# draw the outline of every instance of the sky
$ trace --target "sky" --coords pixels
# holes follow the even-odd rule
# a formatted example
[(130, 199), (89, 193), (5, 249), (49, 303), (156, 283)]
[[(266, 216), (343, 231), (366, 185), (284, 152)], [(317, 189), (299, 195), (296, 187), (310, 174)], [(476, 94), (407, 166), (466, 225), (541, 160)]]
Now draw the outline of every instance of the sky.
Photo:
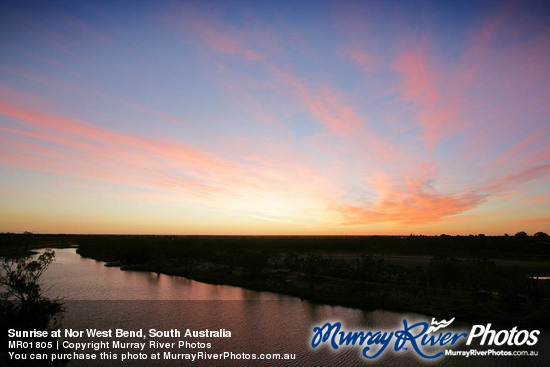
[(29, 1), (1, 0), (0, 5), (0, 231), (49, 233), (374, 235), (379, 234), (488, 234), (550, 232), (550, 3), (546, 1), (189, 1)]

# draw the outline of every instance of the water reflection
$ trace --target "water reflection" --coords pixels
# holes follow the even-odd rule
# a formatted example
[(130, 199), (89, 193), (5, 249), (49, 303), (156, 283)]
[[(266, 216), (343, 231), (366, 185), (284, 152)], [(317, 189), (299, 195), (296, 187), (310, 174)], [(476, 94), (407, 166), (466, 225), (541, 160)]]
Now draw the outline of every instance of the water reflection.
[(145, 300), (257, 300), (287, 299), (288, 297), (266, 292), (256, 292), (237, 287), (201, 283), (181, 277), (149, 272), (123, 271), (116, 267), (105, 267), (103, 262), (88, 259), (77, 256), (74, 248), (68, 249), (56, 249), (56, 262), (49, 268), (44, 276), (44, 284), (48, 287), (48, 296), (59, 297), (70, 300), (130, 300), (134, 299)]

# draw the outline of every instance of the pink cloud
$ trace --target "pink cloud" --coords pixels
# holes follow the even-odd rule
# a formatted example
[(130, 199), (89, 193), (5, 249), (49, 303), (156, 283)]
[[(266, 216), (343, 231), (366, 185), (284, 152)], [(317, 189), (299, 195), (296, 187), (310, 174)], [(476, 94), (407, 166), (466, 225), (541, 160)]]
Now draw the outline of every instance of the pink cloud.
[[(80, 93), (93, 98), (98, 98), (107, 103), (125, 107), (153, 117), (174, 123), (180, 125), (188, 125), (190, 122), (185, 119), (165, 112), (132, 102), (124, 98), (113, 95), (105, 92), (92, 89), (82, 85), (74, 85), (62, 80), (41, 78), (35, 75), (22, 72), (16, 68), (0, 65), (0, 68), (12, 74), (49, 87), (56, 90), (62, 90), (68, 93)], [(43, 100), (38, 101), (36, 98), (29, 94), (0, 84), (0, 96), (4, 95), (8, 97), (18, 95), (18, 100), (35, 101), (32, 103), (47, 103), (51, 109), (61, 108), (60, 106)], [(91, 81), (87, 78), (82, 78), (88, 81)]]
[(378, 199), (371, 205), (337, 204), (330, 207), (343, 217), (342, 225), (363, 225), (381, 223), (393, 223), (405, 226), (440, 222), (451, 219), (449, 217), (476, 207), (484, 201), (483, 197), (469, 192), (452, 194), (442, 194), (435, 191), (425, 182), (408, 178), (406, 187), (395, 187), (390, 179), (386, 177), (373, 186), (378, 193)]
[(314, 95), (308, 93), (303, 95), (306, 102), (312, 115), (332, 132), (338, 135), (345, 136), (362, 131), (366, 117), (361, 117), (352, 106), (341, 102), (341, 98), (335, 91), (325, 87), (324, 90)]
[[(86, 144), (88, 148), (93, 148), (98, 152), (104, 152), (108, 149), (118, 146), (129, 146), (135, 149), (148, 152), (152, 158), (162, 155), (172, 160), (177, 160), (203, 168), (222, 169), (227, 166), (227, 162), (210, 158), (206, 155), (192, 148), (172, 142), (158, 142), (148, 139), (122, 135), (101, 129), (82, 121), (54, 114), (35, 111), (25, 106), (17, 106), (0, 100), (0, 113), (10, 116), (31, 124), (33, 128), (46, 129), (45, 135), (41, 136), (66, 145), (74, 145), (79, 143)], [(62, 135), (69, 135), (72, 139), (65, 139), (52, 136), (52, 132)]]
[(220, 32), (211, 27), (207, 24), (198, 20), (198, 18), (187, 23), (186, 26), (189, 25), (194, 33), (211, 49), (216, 52), (235, 56), (239, 56), (249, 61), (257, 61), (262, 60), (264, 56), (253, 50), (245, 46), (244, 42), (238, 35), (231, 31)]
[(318, 172), (296, 162), (257, 156), (257, 160), (237, 162), (232, 162), (206, 153), (177, 142), (124, 135), (111, 131), (59, 114), (37, 111), (32, 108), (2, 101), (0, 105), (0, 114), (16, 119), (21, 128), (2, 127), (0, 137), (2, 144), (2, 165), (16, 169), (40, 171), (54, 177), (66, 177), (87, 185), (94, 185), (105, 190), (105, 183), (118, 190), (125, 188), (133, 192), (137, 191), (146, 197), (150, 194), (158, 198), (168, 198), (217, 207), (237, 208), (257, 213), (265, 212), (264, 216), (268, 217), (275, 212), (298, 213), (304, 211), (322, 208), (322, 193), (331, 190), (331, 184)]
[(550, 217), (547, 217), (543, 218), (537, 218), (522, 220), (513, 222), (513, 224), (543, 224), (550, 223)]
[[(453, 87), (444, 91), (440, 86), (444, 81), (444, 72), (440, 70), (435, 58), (427, 51), (427, 46), (417, 46), (406, 49), (400, 52), (392, 65), (392, 69), (400, 75), (401, 81), (395, 90), (403, 101), (411, 104), (412, 110), (416, 112), (416, 120), (423, 129), (423, 139), (429, 152), (446, 135), (454, 133), (460, 128), (461, 124), (459, 117), (461, 110), (459, 106), (461, 97), (460, 91)], [(448, 75), (453, 73), (447, 70)]]
[(372, 72), (376, 67), (380, 65), (380, 62), (376, 60), (376, 58), (363, 50), (358, 48), (354, 48), (345, 51), (344, 54), (355, 64), (361, 68), (363, 72), (368, 73)]
[(520, 201), (520, 203), (538, 203), (545, 202), (550, 200), (550, 195), (542, 195), (534, 197), (533, 197)]
[(314, 88), (298, 78), (291, 73), (272, 66), (269, 69), (275, 81), (284, 87), (289, 88), (292, 93), (298, 98), (298, 103), (302, 104), (311, 114), (314, 119), (327, 128), (327, 130), (339, 136), (349, 136), (356, 133), (363, 133), (367, 132), (366, 118), (359, 115), (353, 106), (344, 102), (344, 98), (341, 92), (327, 84), (319, 88)]
[(443, 135), (448, 132), (450, 127), (455, 125), (455, 120), (459, 112), (457, 107), (453, 105), (449, 105), (439, 108), (436, 107), (424, 109), (418, 114), (418, 118), (424, 129), (424, 138), (429, 149), (433, 148), (440, 140)]
[(265, 50), (270, 47), (272, 39), (260, 30), (256, 30), (256, 32), (244, 32), (229, 24), (225, 24), (218, 19), (217, 14), (210, 9), (203, 9), (199, 6), (194, 6), (187, 4), (179, 7), (176, 13), (180, 16), (169, 15), (170, 21), (175, 22), (181, 30), (188, 36), (190, 41), (211, 51), (224, 55), (228, 55), (238, 57), (248, 61), (253, 62), (265, 60), (266, 56), (261, 50)]
[[(245, 32), (220, 22), (216, 16), (206, 16), (197, 8), (185, 8), (184, 21), (180, 20), (178, 24), (182, 30), (197, 38), (213, 51), (222, 54), (236, 56), (249, 61), (262, 61), (262, 64), (270, 74), (275, 83), (279, 83), (284, 88), (290, 88), (293, 94), (299, 98), (299, 103), (303, 104), (315, 119), (333, 133), (340, 136), (345, 136), (353, 134), (364, 128), (365, 117), (359, 116), (354, 107), (343, 101), (342, 93), (332, 86), (325, 84), (320, 88), (310, 86), (288, 71), (284, 71), (266, 58), (264, 54), (255, 50), (259, 49), (266, 50), (279, 48), (278, 43), (270, 35), (271, 31), (263, 29), (258, 32)], [(262, 113), (256, 104), (252, 112), (263, 120), (272, 123), (273, 119)], [(366, 54), (354, 50), (350, 55), (359, 61), (366, 61)]]
[(435, 86), (439, 78), (432, 65), (428, 65), (428, 56), (426, 51), (420, 48), (403, 51), (394, 63), (393, 68), (402, 75), (403, 80), (400, 86), (397, 88), (406, 102), (410, 102), (430, 106), (436, 104), (441, 98), (439, 90)]
[[(517, 172), (511, 173), (494, 173), (490, 174), (491, 179), (484, 182), (471, 182), (466, 188), (456, 184), (454, 189), (442, 187), (435, 189), (431, 181), (438, 179), (438, 174), (428, 167), (419, 167), (409, 175), (405, 176), (406, 185), (399, 184), (402, 180), (393, 178), (383, 173), (371, 177), (369, 181), (369, 187), (377, 193), (375, 200), (358, 203), (333, 203), (330, 208), (341, 215), (343, 219), (342, 225), (363, 225), (379, 223), (395, 223), (407, 226), (421, 224), (435, 223), (452, 220), (453, 216), (475, 208), (492, 198), (509, 199), (515, 197), (509, 191), (518, 188), (528, 182), (550, 176), (550, 164), (543, 161), (528, 162), (524, 168)], [(540, 202), (550, 200), (545, 195), (522, 202)]]
[(510, 167), (517, 167), (522, 170), (526, 167), (534, 165), (549, 159), (550, 157), (550, 149), (545, 143), (546, 136), (550, 133), (550, 126), (546, 126), (533, 133), (517, 141), (506, 150), (497, 156), (485, 169), (487, 170), (510, 169)]
[[(31, 165), (38, 159), (46, 159), (49, 163), (44, 169), (64, 170), (65, 174), (73, 175), (74, 172), (86, 173), (85, 177), (89, 179), (102, 179), (113, 182), (137, 184), (142, 187), (140, 176), (152, 170), (163, 176), (163, 180), (156, 180), (156, 184), (174, 181), (166, 178), (166, 174), (161, 170), (172, 166), (176, 170), (184, 170), (199, 178), (211, 170), (228, 174), (236, 168), (228, 162), (216, 158), (212, 158), (194, 149), (177, 143), (127, 136), (104, 130), (77, 120), (58, 115), (34, 111), (25, 107), (17, 106), (1, 101), (0, 106), (0, 113), (17, 119), (25, 126), (26, 130), (3, 128), (4, 131), (33, 139), (34, 143), (10, 143), (17, 150), (35, 153), (35, 160), (31, 160)], [(43, 140), (57, 144), (49, 147), (35, 144)], [(180, 183), (189, 184), (190, 180), (180, 175)], [(28, 158), (29, 154), (19, 155), (19, 159)]]
[[(414, 118), (423, 130), (422, 137), (431, 155), (434, 146), (446, 138), (453, 138), (459, 133), (465, 133), (465, 144), (471, 144), (472, 149), (465, 148), (459, 157), (451, 157), (452, 167), (443, 167), (454, 171), (460, 178), (449, 177), (439, 173), (428, 172), (424, 180), (414, 178), (424, 170), (415, 167), (410, 174), (406, 167), (426, 159), (421, 157), (408, 156), (370, 130), (368, 117), (361, 115), (345, 93), (327, 83), (315, 83), (267, 62), (263, 62), (278, 87), (294, 96), (294, 102), (305, 110), (329, 132), (345, 141), (347, 152), (364, 163), (354, 146), (357, 141), (368, 141), (373, 149), (365, 149), (369, 153), (389, 157), (389, 162), (396, 163), (395, 157), (403, 156), (402, 164), (385, 168), (390, 184), (378, 185), (371, 180), (369, 188), (374, 188), (380, 197), (371, 204), (366, 199), (357, 204), (345, 204), (343, 200), (333, 202), (331, 207), (344, 216), (347, 224), (361, 225), (380, 222), (413, 223), (417, 224), (449, 220), (452, 216), (477, 207), (491, 198), (507, 199), (506, 193), (536, 178), (544, 177), (548, 169), (543, 158), (525, 160), (524, 170), (514, 164), (500, 171), (482, 162), (481, 166), (488, 169), (476, 177), (470, 178), (469, 161), (480, 161), (479, 153), (486, 147), (491, 154), (498, 150), (497, 142), (478, 132), (485, 131), (490, 137), (492, 132), (503, 128), (488, 118), (487, 108), (483, 108), (483, 101), (470, 97), (471, 90), (478, 87), (479, 79), (485, 68), (495, 65), (493, 39), (498, 32), (500, 22), (494, 22), (482, 31), (480, 43), (474, 44), (471, 50), (457, 60), (444, 65), (425, 41), (419, 45), (400, 49), (391, 67), (400, 76), (400, 83), (395, 90), (406, 104), (410, 104)], [(351, 47), (346, 52), (348, 57), (366, 73), (371, 72), (375, 62), (361, 47)], [(531, 155), (525, 153), (530, 147), (527, 143), (525, 147), (518, 147), (514, 160), (520, 161)], [(476, 111), (481, 121), (464, 121), (462, 113)], [(496, 163), (498, 159), (491, 156), (486, 160)], [(543, 151), (539, 151), (541, 158), (547, 154)], [(441, 182), (451, 182), (445, 186)]]

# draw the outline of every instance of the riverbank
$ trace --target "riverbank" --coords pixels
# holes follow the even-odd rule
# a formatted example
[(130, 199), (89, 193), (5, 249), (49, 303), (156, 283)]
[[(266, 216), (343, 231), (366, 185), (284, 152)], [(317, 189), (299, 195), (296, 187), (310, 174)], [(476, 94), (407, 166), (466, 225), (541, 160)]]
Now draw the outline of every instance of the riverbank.
[(60, 248), (77, 247), (78, 245), (75, 236), (67, 235), (48, 235), (28, 233), (20, 234), (5, 233), (0, 235), (0, 257), (19, 257), (28, 255), (31, 252), (36, 249), (47, 248)]
[(431, 287), (423, 287), (400, 283), (359, 281), (325, 276), (318, 276), (284, 270), (266, 269), (257, 273), (250, 273), (245, 269), (204, 262), (184, 267), (173, 264), (147, 264), (133, 265), (132, 270), (147, 271), (179, 276), (206, 283), (236, 286), (256, 291), (266, 291), (288, 295), (323, 304), (337, 305), (368, 310), (381, 309), (398, 312), (414, 312), (440, 318), (447, 318), (455, 317), (460, 320), (475, 323), (488, 323), (550, 329), (550, 305), (546, 299), (532, 299), (510, 303), (494, 296), (479, 295), (465, 290)]
[[(359, 308), (366, 310), (382, 309), (400, 312), (417, 312), (435, 317), (448, 318), (453, 317), (475, 323), (498, 323), (515, 326), (534, 326), (550, 329), (549, 281), (533, 281), (528, 274), (550, 274), (550, 261), (544, 266), (549, 246), (544, 247), (537, 241), (517, 241), (506, 238), (449, 238), (419, 237), (415, 238), (377, 237), (364, 238), (296, 237), (275, 237), (143, 236), (88, 238), (80, 241), (79, 254), (98, 260), (124, 262), (127, 268), (181, 276), (206, 283), (232, 285), (258, 291), (267, 291), (289, 295), (320, 303)], [(416, 260), (409, 266), (393, 264), (380, 255), (385, 249), (392, 254), (416, 254), (433, 257), (419, 265)], [(492, 251), (500, 257), (499, 261), (524, 259), (523, 267), (498, 265), (490, 259), (478, 257), (479, 253), (486, 255)], [(517, 253), (520, 247), (524, 250), (521, 257)], [(503, 258), (507, 252), (512, 254)]]

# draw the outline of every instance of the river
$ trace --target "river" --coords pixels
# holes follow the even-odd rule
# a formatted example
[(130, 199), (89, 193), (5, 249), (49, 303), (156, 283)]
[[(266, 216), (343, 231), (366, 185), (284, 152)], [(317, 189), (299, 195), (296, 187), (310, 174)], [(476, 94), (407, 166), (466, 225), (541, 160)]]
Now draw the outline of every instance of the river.
[[(431, 322), (431, 316), (390, 312), (381, 310), (365, 311), (343, 307), (322, 305), (292, 297), (266, 292), (258, 292), (231, 286), (206, 284), (181, 277), (147, 272), (123, 271), (115, 267), (105, 267), (103, 262), (80, 257), (73, 248), (55, 250), (56, 260), (45, 273), (42, 280), (47, 296), (62, 298), (66, 308), (61, 327), (82, 330), (93, 328), (103, 330), (119, 328), (127, 330), (187, 330), (229, 330), (232, 338), (178, 338), (196, 342), (211, 342), (211, 349), (186, 348), (186, 353), (199, 351), (268, 354), (295, 354), (297, 359), (290, 361), (262, 361), (246, 359), (190, 362), (172, 361), (174, 365), (219, 366), (330, 366), (353, 365), (416, 366), (428, 362), (412, 350), (393, 351), (393, 342), (377, 359), (369, 360), (361, 356), (362, 346), (345, 346), (335, 351), (327, 345), (313, 349), (311, 344), (314, 326), (330, 322), (340, 321), (347, 331), (358, 330), (380, 331), (403, 330), (403, 319), (411, 323), (422, 321)], [(537, 345), (530, 349), (539, 351), (539, 357), (460, 357), (443, 356), (427, 364), (433, 366), (550, 366), (550, 360), (547, 352), (550, 342), (547, 333), (542, 332)], [(114, 366), (113, 360), (104, 359), (86, 363), (72, 361), (68, 366)], [(131, 366), (169, 365), (168, 361), (157, 361), (149, 359), (131, 361)], [(459, 332), (469, 332), (472, 325), (455, 321), (449, 329)], [(453, 350), (470, 350), (463, 342), (452, 347)], [(423, 349), (428, 352), (443, 351), (445, 346), (438, 349)], [(506, 347), (494, 347), (495, 350), (512, 350)], [(174, 353), (183, 353), (176, 348)]]

